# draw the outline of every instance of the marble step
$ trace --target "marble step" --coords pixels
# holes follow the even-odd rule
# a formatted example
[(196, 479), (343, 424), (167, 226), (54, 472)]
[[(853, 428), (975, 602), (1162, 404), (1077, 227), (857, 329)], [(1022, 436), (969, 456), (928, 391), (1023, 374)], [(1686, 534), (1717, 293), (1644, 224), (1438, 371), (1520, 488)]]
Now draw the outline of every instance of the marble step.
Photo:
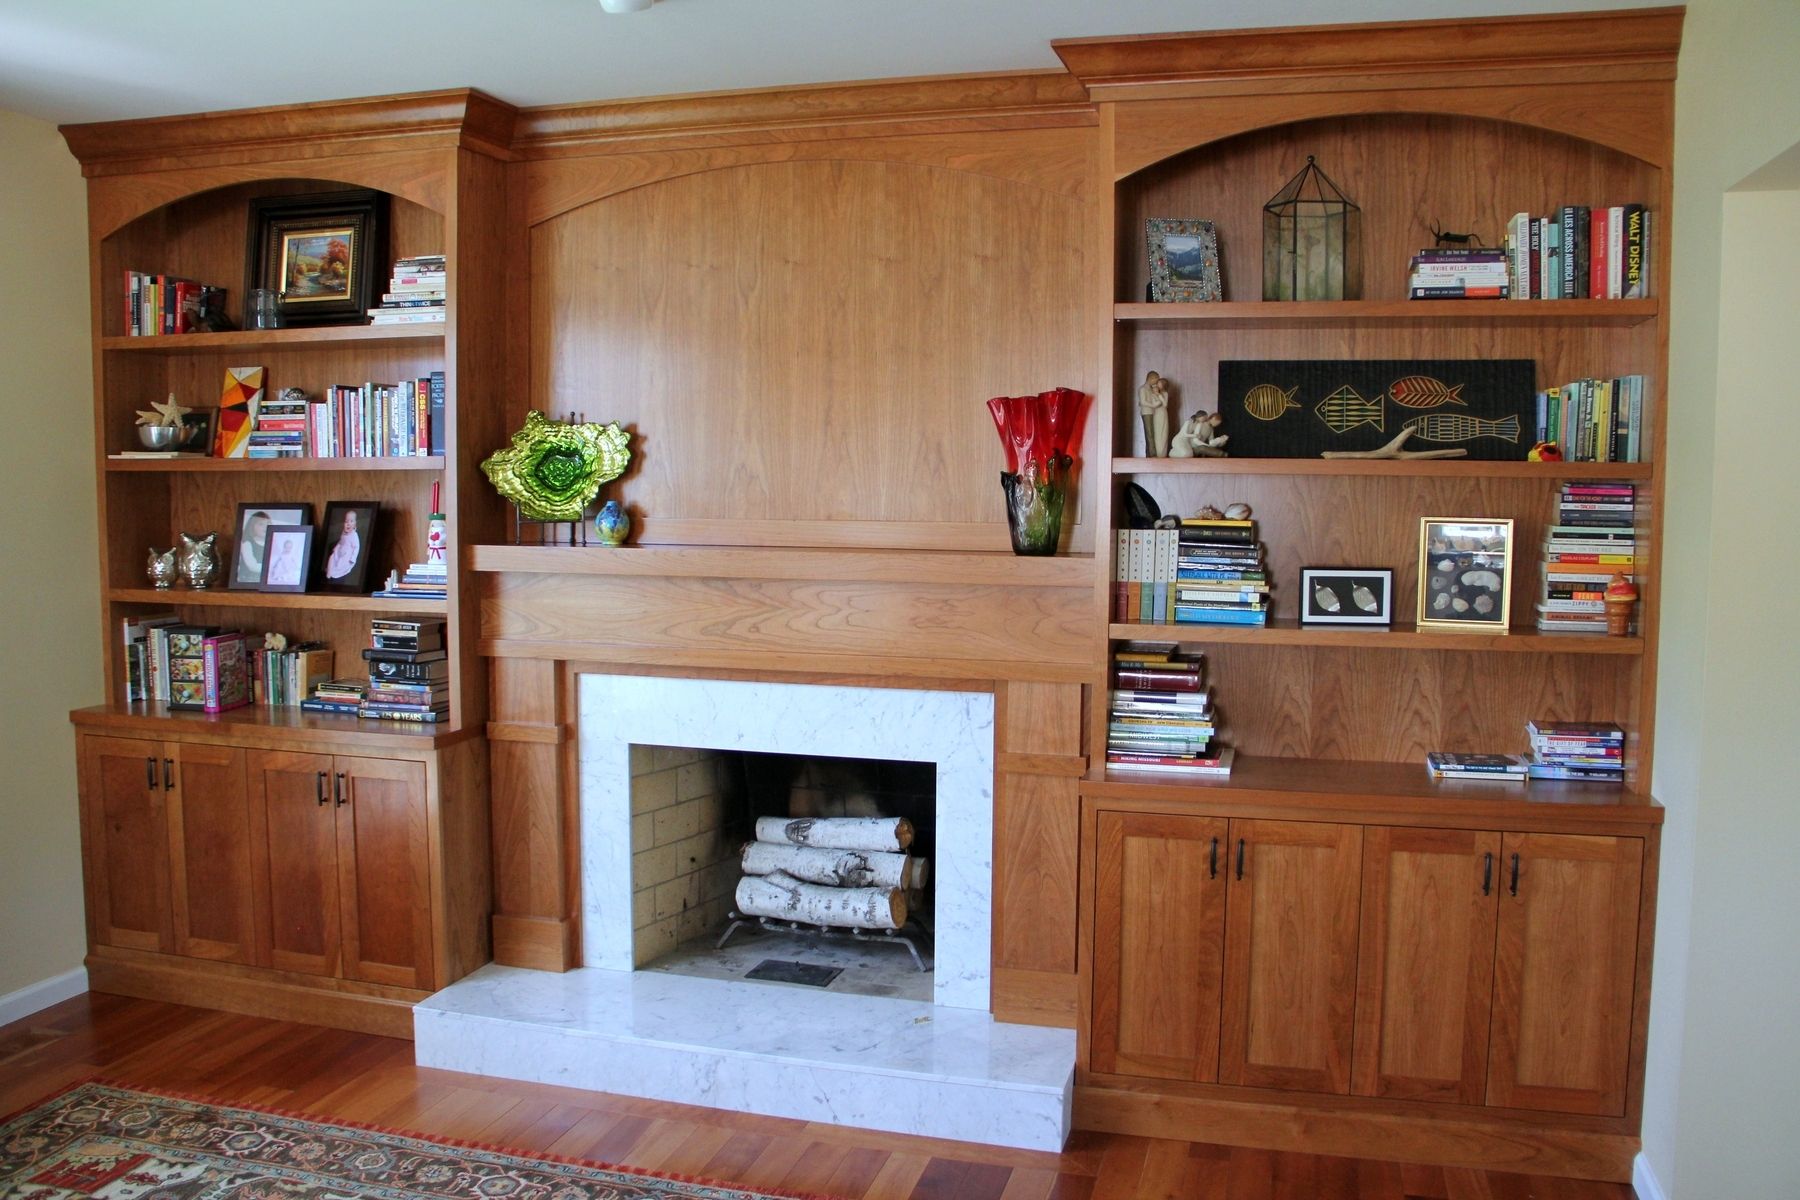
[(898, 999), (841, 994), (796, 986), (588, 968), (558, 974), (489, 964), (414, 1007), (415, 1055), (421, 1066), (847, 1126), (1036, 1150), (1059, 1151), (1069, 1133), (1075, 1050), (1074, 1031), (1000, 1023), (986, 1013)]

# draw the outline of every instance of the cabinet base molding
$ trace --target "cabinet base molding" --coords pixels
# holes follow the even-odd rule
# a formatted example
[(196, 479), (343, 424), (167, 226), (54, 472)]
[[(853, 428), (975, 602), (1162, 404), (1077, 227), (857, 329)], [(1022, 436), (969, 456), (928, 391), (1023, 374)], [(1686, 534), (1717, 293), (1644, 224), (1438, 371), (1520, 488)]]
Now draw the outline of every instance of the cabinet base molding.
[(1074, 1029), (1077, 1025), (1079, 977), (1069, 973), (995, 967), (992, 972), (991, 989), (991, 1011), (996, 1019), (1002, 1022)]
[(492, 919), (492, 946), (493, 960), (503, 965), (564, 973), (578, 965), (575, 942), (576, 926), (572, 920), (559, 918), (511, 916), (495, 914)]
[(302, 982), (288, 974), (100, 948), (86, 958), (90, 990), (406, 1039), (413, 1037), (412, 1006), (430, 994), (395, 988), (354, 989), (358, 986), (330, 979)]
[(1345, 1098), (1342, 1108), (1181, 1095), (1079, 1082), (1075, 1090), (1073, 1124), (1078, 1129), (1147, 1137), (1201, 1141), (1263, 1149), (1519, 1172), (1628, 1183), (1641, 1140), (1636, 1135), (1569, 1128), (1569, 1118), (1547, 1117), (1543, 1124), (1393, 1113), (1352, 1108), (1356, 1098)]

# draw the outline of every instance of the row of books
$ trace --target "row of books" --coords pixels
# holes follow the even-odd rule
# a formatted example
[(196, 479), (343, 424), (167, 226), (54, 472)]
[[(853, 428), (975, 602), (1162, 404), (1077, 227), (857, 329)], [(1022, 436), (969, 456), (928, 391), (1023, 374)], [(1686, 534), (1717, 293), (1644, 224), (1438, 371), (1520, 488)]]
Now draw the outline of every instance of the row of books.
[(381, 304), (370, 310), (371, 323), (376, 325), (442, 323), (446, 318), (447, 260), (443, 254), (405, 257), (396, 261), (390, 278), (389, 291), (383, 295)]
[(1130, 643), (1113, 652), (1106, 763), (1116, 769), (1168, 771), (1193, 775), (1229, 775), (1232, 750), (1215, 748), (1216, 720), (1209, 694), (1204, 685), (1202, 656), (1184, 654), (1174, 645)]
[(1512, 299), (1638, 299), (1650, 296), (1652, 213), (1640, 203), (1609, 207), (1561, 206), (1554, 215), (1541, 217), (1519, 212), (1508, 223), (1505, 249), (1510, 270), (1509, 289)]
[(1540, 597), (1536, 605), (1538, 630), (1546, 632), (1608, 633), (1606, 587), (1616, 573), (1635, 583), (1636, 549), (1636, 486), (1619, 481), (1567, 482), (1561, 486), (1555, 523), (1548, 528), (1543, 548)]
[[(251, 439), (250, 458), (304, 457), (325, 458), (414, 457), (443, 452), (446, 386), (444, 371), (433, 371), (427, 376), (392, 384), (332, 385), (321, 398), (307, 401), (303, 412), (296, 418), (292, 402), (263, 401)], [(275, 413), (266, 424), (261, 412), (274, 404)]]
[(1643, 436), (1644, 375), (1629, 375), (1612, 378), (1586, 378), (1550, 388), (1536, 396), (1536, 441), (1556, 444), (1564, 462), (1640, 462), (1644, 451)]
[(185, 624), (176, 614), (167, 613), (124, 620), (125, 701), (158, 701), (173, 709), (221, 712), (252, 703), (246, 637), (242, 632), (222, 630), (216, 626)]
[(164, 336), (191, 332), (193, 319), (204, 301), (210, 304), (221, 298), (222, 289), (179, 277), (162, 274), (149, 274), (127, 269), (124, 275), (124, 329), (127, 336)]
[(1187, 517), (1176, 528), (1117, 531), (1115, 543), (1113, 618), (1119, 622), (1153, 624), (1179, 623), (1266, 624), (1270, 589), (1261, 544), (1256, 542), (1254, 521)]
[(1487, 248), (1435, 248), (1421, 251), (1411, 259), (1409, 274), (1409, 299), (1504, 299), (1509, 298), (1511, 271), (1508, 255), (1503, 250)]
[(1608, 783), (1624, 783), (1624, 730), (1615, 723), (1574, 722), (1533, 720), (1526, 725), (1530, 748), (1526, 755), (1432, 752), (1426, 755), (1427, 770), (1433, 779), (1444, 780), (1523, 781), (1527, 779)]
[(437, 723), (448, 719), (449, 664), (442, 617), (392, 617), (371, 620), (370, 646), (362, 652), (368, 670), (367, 681), (350, 678), (332, 680), (318, 686), (312, 696), (301, 704), (304, 710), (412, 723)]

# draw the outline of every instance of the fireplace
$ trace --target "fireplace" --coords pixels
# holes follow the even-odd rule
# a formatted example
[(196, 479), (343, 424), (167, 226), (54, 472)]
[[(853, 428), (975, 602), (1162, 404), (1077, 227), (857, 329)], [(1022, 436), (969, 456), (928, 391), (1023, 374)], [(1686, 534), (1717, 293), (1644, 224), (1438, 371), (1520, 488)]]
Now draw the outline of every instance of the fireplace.
[[(1069, 1129), (1074, 1032), (996, 1022), (989, 1010), (993, 876), (994, 695), (987, 691), (919, 690), (585, 673), (577, 678), (581, 968), (560, 974), (489, 965), (415, 1009), (416, 1054), (423, 1065), (842, 1124), (1036, 1149), (1059, 1149)], [(932, 972), (913, 999), (653, 969), (668, 949), (712, 936), (729, 871), (739, 752), (802, 757), (814, 762), (881, 761), (932, 786)], [(662, 875), (640, 887), (636, 868), (648, 854)]]

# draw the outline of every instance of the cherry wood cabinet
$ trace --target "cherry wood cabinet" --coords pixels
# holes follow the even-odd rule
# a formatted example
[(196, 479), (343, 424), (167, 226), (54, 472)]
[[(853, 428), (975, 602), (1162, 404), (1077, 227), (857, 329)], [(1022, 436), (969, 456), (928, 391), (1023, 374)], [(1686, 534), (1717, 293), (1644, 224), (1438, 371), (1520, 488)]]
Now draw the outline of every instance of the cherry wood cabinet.
[(1487, 1088), (1489, 1105), (1599, 1115), (1621, 1115), (1626, 1107), (1644, 848), (1641, 838), (1507, 833), (1502, 844), (1504, 887), (1500, 896), (1494, 990), (1494, 1015)]
[(1364, 834), (1360, 952), (1352, 1090), (1359, 1095), (1480, 1104), (1485, 1095), (1500, 867), (1500, 835), (1490, 831), (1372, 826)]
[(168, 842), (162, 778), (163, 743), (153, 739), (90, 736), (81, 740), (79, 759), (89, 937), (100, 945), (164, 952), (172, 949), (173, 935), (168, 897)]
[(251, 860), (252, 833), (246, 785), (244, 752), (239, 748), (195, 743), (169, 743), (164, 764), (173, 763), (173, 773), (163, 775), (169, 859), (169, 891), (173, 953), (249, 965), (255, 958)]

